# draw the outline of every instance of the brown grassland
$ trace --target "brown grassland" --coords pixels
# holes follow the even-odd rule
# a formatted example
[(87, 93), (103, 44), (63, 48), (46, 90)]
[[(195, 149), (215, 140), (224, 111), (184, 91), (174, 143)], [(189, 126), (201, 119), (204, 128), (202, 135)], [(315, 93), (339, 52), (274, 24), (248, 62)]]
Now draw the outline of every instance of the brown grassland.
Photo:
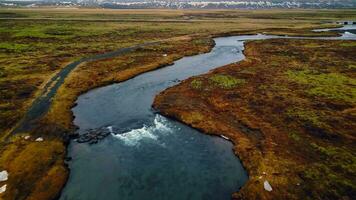
[[(334, 41), (273, 39), (264, 41), (252, 41), (247, 43), (245, 51), (246, 59), (240, 63), (232, 64), (219, 68), (207, 74), (191, 78), (174, 87), (168, 89), (156, 97), (154, 107), (163, 114), (179, 120), (208, 134), (228, 136), (235, 145), (234, 151), (241, 160), (249, 174), (249, 182), (233, 197), (247, 199), (352, 199), (356, 194), (356, 153), (355, 116), (356, 96), (356, 61), (354, 52), (356, 52), (356, 41)], [(273, 188), (272, 192), (264, 191), (263, 183), (267, 179)]]
[[(316, 28), (336, 26), (328, 22), (343, 19), (356, 18), (356, 10), (267, 10), (257, 11), (235, 10), (112, 10), (90, 9), (0, 9), (0, 171), (5, 169), (10, 173), (6, 192), (0, 195), (0, 199), (52, 199), (57, 198), (69, 174), (64, 161), (66, 154), (67, 134), (74, 130), (71, 109), (79, 95), (93, 88), (126, 80), (144, 72), (165, 66), (182, 57), (209, 51), (213, 45), (212, 37), (216, 36), (259, 33), (263, 32), (273, 34), (314, 36), (319, 35), (335, 35), (335, 33), (316, 33), (309, 31)], [(333, 149), (328, 149), (328, 139), (315, 140), (310, 136), (315, 151), (310, 160), (324, 154), (328, 158), (339, 152), (346, 156), (341, 159), (347, 159), (351, 156), (353, 162), (354, 156), (345, 145), (344, 137), (354, 138), (348, 131), (333, 135), (336, 129), (344, 130), (341, 123), (344, 119), (342, 114), (348, 115), (348, 120), (354, 120), (353, 109), (348, 107), (354, 104), (351, 97), (345, 97), (347, 105), (331, 104), (325, 103), (327, 94), (323, 94), (322, 105), (335, 105), (327, 109), (343, 109), (337, 118), (332, 118), (331, 110), (322, 111), (329, 120), (324, 122), (317, 110), (312, 114), (298, 108), (305, 108), (303, 104), (290, 110), (288, 118), (299, 132), (291, 134), (291, 138), (302, 142), (309, 134), (309, 129), (301, 129), (301, 123), (321, 123), (321, 128), (312, 126), (310, 129), (336, 138), (338, 143), (330, 144)], [(140, 48), (135, 51), (114, 58), (84, 63), (77, 68), (68, 76), (56, 95), (49, 110), (32, 129), (12, 136), (11, 131), (21, 120), (33, 101), (38, 98), (47, 82), (69, 63), (81, 58), (152, 41), (159, 43)], [(260, 184), (255, 184), (257, 174), (263, 169), (269, 172), (268, 176), (274, 177), (269, 168), (274, 166), (273, 159), (285, 153), (273, 151), (285, 145), (278, 146), (260, 139), (265, 133), (253, 130), (250, 138), (234, 129), (229, 136), (233, 138), (238, 136), (250, 146), (250, 160), (246, 156), (238, 145), (236, 150), (250, 173), (251, 180), (239, 195), (247, 195), (249, 191), (259, 191)], [(266, 66), (273, 66), (277, 70), (279, 59), (284, 59), (283, 64), (299, 62), (298, 54), (292, 52), (301, 50), (296, 46), (292, 46), (285, 58), (280, 48), (287, 48), (290, 44), (285, 41), (250, 43), (246, 51), (249, 55), (254, 51), (256, 59), (255, 64), (260, 58)], [(299, 76), (305, 75), (307, 79), (314, 79), (307, 70), (299, 72), (292, 69), (285, 76), (291, 80), (285, 82), (287, 88), (291, 85), (301, 90), (303, 80)], [(317, 42), (298, 44), (317, 58), (319, 53), (324, 53), (317, 47), (322, 46), (339, 49), (338, 42), (330, 43)], [(270, 63), (262, 60), (273, 52), (250, 50), (260, 45), (271, 45), (276, 52), (273, 57), (277, 60)], [(342, 191), (347, 185), (354, 187), (355, 183), (349, 183), (342, 173), (330, 176), (343, 183), (335, 193), (349, 195)], [(280, 90), (285, 96), (290, 94), (279, 83), (272, 89), (267, 82), (265, 92), (274, 97)], [(297, 100), (315, 105), (309, 98), (316, 93), (323, 93), (318, 88), (303, 96), (298, 96)], [(349, 62), (341, 80), (349, 81), (348, 77), (352, 77), (355, 65)], [(261, 119), (250, 127), (258, 127), (260, 122), (278, 134), (277, 125), (269, 124)], [(245, 107), (243, 120), (252, 120), (257, 114)], [(215, 96), (217, 105), (221, 106), (230, 102), (223, 103), (227, 90), (221, 90), (222, 97)], [(261, 148), (273, 149), (269, 153), (271, 160), (267, 163)], [(346, 49), (342, 56), (348, 55), (355, 47), (346, 43), (342, 49)], [(315, 176), (322, 179), (317, 168), (311, 167), (309, 177)], [(276, 178), (271, 181), (275, 186), (279, 180), (282, 189), (286, 179)], [(315, 188), (310, 180), (308, 184), (302, 185), (301, 194), (306, 191), (305, 187)], [(282, 165), (276, 171), (286, 166), (295, 166), (278, 158)], [(256, 96), (254, 100), (256, 105), (254, 112), (258, 111), (257, 106), (263, 98)], [(283, 141), (298, 147), (299, 143), (293, 142), (289, 137)], [(192, 120), (201, 118), (199, 109), (196, 114), (191, 115)], [(222, 123), (218, 126), (224, 130), (233, 130)], [(226, 77), (218, 77), (211, 79), (224, 82)], [(35, 142), (36, 137), (44, 137), (44, 142)], [(262, 112), (268, 113), (272, 106), (266, 106)], [(327, 123), (336, 120), (338, 126), (331, 126)], [(275, 116), (275, 123), (279, 123), (283, 119)], [(269, 70), (262, 65), (255, 70)], [(352, 166), (338, 165), (334, 167), (350, 167), (353, 176)], [(239, 98), (239, 94), (233, 94), (230, 99)], [(31, 135), (30, 139), (23, 139), (24, 135)], [(285, 104), (281, 99), (275, 105)], [(291, 176), (296, 178), (295, 173), (290, 169)], [(335, 60), (335, 64), (348, 61)], [(232, 79), (233, 85), (241, 82)], [(197, 99), (197, 102), (205, 102), (205, 99)], [(297, 162), (309, 163), (304, 159)], [(247, 61), (239, 65), (247, 66)], [(321, 161), (314, 164), (325, 165)], [(245, 72), (246, 79), (250, 72)], [(200, 90), (191, 89), (192, 93)], [(330, 77), (338, 80), (340, 77)], [(299, 158), (297, 153), (293, 158)], [(328, 167), (322, 170), (332, 170)], [(324, 186), (320, 185), (320, 192)], [(226, 81), (231, 81), (229, 76)], [(205, 130), (210, 133), (214, 131)], [(266, 148), (263, 143), (268, 144)]]

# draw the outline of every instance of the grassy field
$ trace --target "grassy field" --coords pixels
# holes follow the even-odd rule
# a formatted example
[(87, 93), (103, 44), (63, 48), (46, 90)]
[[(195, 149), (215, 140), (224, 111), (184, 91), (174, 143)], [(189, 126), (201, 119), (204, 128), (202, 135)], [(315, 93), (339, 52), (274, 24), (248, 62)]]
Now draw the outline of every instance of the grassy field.
[[(247, 44), (245, 52), (247, 59), (243, 62), (222, 67), (208, 74), (195, 77), (185, 81), (181, 84), (165, 91), (158, 96), (155, 101), (155, 107), (164, 114), (178, 119), (209, 134), (224, 135), (232, 139), (235, 145), (235, 151), (242, 161), (249, 174), (249, 183), (234, 197), (246, 199), (352, 199), (356, 194), (356, 183), (354, 178), (356, 174), (355, 133), (356, 79), (355, 68), (356, 60), (354, 56), (356, 49), (356, 42), (351, 41), (286, 40), (280, 39), (262, 41), (254, 41)], [(263, 183), (267, 179), (273, 188), (273, 192), (264, 191)]]
[[(223, 10), (113, 10), (91, 9), (0, 9), (0, 136), (1, 140), (0, 149), (0, 169), (6, 169), (10, 173), (7, 190), (1, 197), (5, 199), (50, 199), (56, 196), (65, 182), (67, 173), (64, 163), (65, 153), (65, 144), (62, 135), (73, 130), (71, 107), (78, 95), (93, 88), (112, 83), (126, 80), (138, 74), (164, 66), (183, 56), (209, 51), (212, 46), (212, 37), (222, 35), (264, 33), (290, 35), (306, 35), (311, 36), (331, 33), (312, 33), (310, 29), (336, 26), (331, 21), (356, 18), (356, 10), (265, 10), (261, 11)], [(50, 110), (33, 130), (9, 138), (9, 133), (20, 120), (35, 98), (39, 96), (45, 84), (69, 62), (85, 57), (151, 41), (159, 41), (159, 44), (141, 48), (134, 52), (115, 58), (85, 63), (76, 69), (67, 79), (54, 98)], [(211, 79), (230, 87), (241, 83), (229, 77), (218, 77)], [(287, 75), (293, 77), (298, 81), (300, 74), (291, 72)], [(34, 139), (40, 136), (46, 139), (41, 143), (35, 143)], [(31, 135), (31, 139), (25, 140), (23, 135)], [(311, 93), (322, 92), (314, 89)]]
[[(340, 12), (322, 11), (319, 17), (306, 18), (314, 11), (297, 11), (293, 12), (271, 11), (252, 12), (242, 11), (179, 11), (163, 10), (159, 11), (143, 10), (134, 11), (126, 10), (121, 11), (113, 10), (90, 10), (42, 9), (34, 10), (21, 9), (17, 10), (0, 10), (0, 39), (0, 78), (1, 98), (0, 107), (1, 111), (0, 122), (0, 131), (4, 131), (12, 127), (19, 120), (30, 103), (49, 78), (67, 63), (81, 57), (100, 53), (149, 41), (155, 41), (180, 36), (193, 34), (203, 37), (215, 34), (249, 32), (271, 32), (277, 34), (303, 34), (312, 27), (320, 26), (322, 21), (331, 21), (333, 17), (348, 18), (355, 15), (354, 11)], [(305, 17), (301, 18), (303, 12)]]

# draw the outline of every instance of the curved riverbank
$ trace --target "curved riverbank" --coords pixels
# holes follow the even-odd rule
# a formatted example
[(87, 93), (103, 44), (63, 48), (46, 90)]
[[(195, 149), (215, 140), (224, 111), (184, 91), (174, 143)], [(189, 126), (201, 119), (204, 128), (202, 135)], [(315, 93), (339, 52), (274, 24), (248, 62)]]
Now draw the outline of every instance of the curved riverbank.
[(59, 88), (64, 82), (65, 78), (78, 66), (84, 63), (96, 61), (110, 58), (125, 54), (126, 53), (131, 52), (139, 48), (159, 43), (157, 42), (150, 42), (146, 43), (137, 45), (131, 47), (123, 48), (110, 52), (80, 59), (70, 63), (63, 68), (54, 76), (47, 82), (42, 91), (39, 97), (33, 102), (31, 106), (26, 113), (24, 117), (13, 131), (13, 133), (23, 132), (27, 131), (31, 129), (31, 124), (35, 123), (39, 119), (49, 110), (51, 103), (52, 99), (56, 94)]
[[(105, 87), (94, 90), (81, 96), (78, 101), (78, 106), (73, 109), (76, 116), (74, 123), (79, 126), (81, 131), (85, 131), (85, 129), (96, 128), (103, 126), (108, 126), (112, 127), (112, 123), (116, 123), (116, 128), (119, 128), (114, 133), (121, 134), (125, 133), (122, 137), (130, 137), (129, 131), (126, 135), (127, 131), (142, 127), (142, 124), (150, 124), (150, 120), (144, 119), (147, 117), (151, 118), (151, 114), (141, 117), (142, 113), (138, 115), (135, 114), (147, 109), (147, 108), (139, 106), (135, 104), (131, 104), (133, 99), (140, 102), (144, 99), (145, 105), (150, 105), (150, 99), (152, 95), (147, 93), (139, 94), (144, 96), (140, 98), (131, 98), (132, 95), (137, 95), (137, 91), (124, 92), (125, 95), (130, 94), (129, 97), (124, 97), (118, 93), (111, 93), (117, 89), (122, 92), (120, 88), (133, 87), (128, 83), (132, 83), (134, 90), (137, 81), (141, 81), (140, 77), (150, 76), (150, 74), (161, 73), (154, 70), (146, 75), (141, 75), (126, 82)], [(65, 197), (70, 197), (74, 191), (78, 191), (78, 189), (72, 189), (77, 187), (73, 183), (85, 178), (78, 174), (75, 177), (69, 180), (70, 185), (68, 190), (64, 193)], [(243, 40), (250, 39), (261, 39), (274, 38), (279, 36), (269, 36), (259, 35), (257, 36), (238, 36), (242, 38), (238, 41), (243, 45)], [(79, 149), (74, 150), (75, 155), (87, 157), (83, 154), (81, 155)], [(107, 115), (108, 117), (99, 120), (94, 116), (99, 116), (103, 116)], [(100, 111), (95, 108), (95, 104), (100, 105)], [(111, 100), (116, 99), (115, 101), (121, 101), (119, 105)], [(151, 87), (150, 83), (148, 87), (143, 87), (146, 91)], [(100, 99), (90, 98), (99, 95)], [(123, 109), (117, 110), (116, 106)], [(165, 70), (167, 68), (164, 68), (157, 71)], [(126, 112), (127, 109), (134, 111)], [(176, 78), (170, 80), (175, 82)], [(130, 120), (125, 120), (126, 118), (130, 118)], [(168, 68), (175, 67), (173, 66), (167, 67)], [(83, 168), (83, 164), (79, 165)], [(75, 166), (75, 170), (79, 166)], [(97, 174), (93, 176), (101, 176)], [(97, 183), (89, 183), (94, 185)], [(75, 111), (77, 108), (80, 111)], [(242, 57), (238, 59), (243, 59), (243, 55)], [(113, 104), (115, 109), (113, 111)], [(172, 82), (167, 85), (173, 84)], [(124, 115), (125, 117), (120, 120)], [(109, 121), (106, 120), (110, 117)], [(85, 100), (86, 98), (91, 100)], [(111, 119), (117, 119), (114, 121)], [(79, 146), (78, 144), (73, 146)]]
[[(228, 198), (235, 188), (241, 187), (246, 177), (236, 157), (232, 154), (229, 143), (223, 139), (207, 137), (190, 128), (178, 123), (172, 122), (165, 119), (165, 123), (155, 125), (156, 117), (150, 108), (155, 94), (168, 86), (176, 84), (180, 80), (195, 74), (206, 72), (211, 68), (240, 59), (240, 54), (236, 54), (242, 42), (234, 42), (231, 46), (222, 39), (218, 39), (212, 52), (195, 56), (184, 58), (167, 67), (140, 75), (122, 83), (93, 90), (79, 97), (77, 105), (73, 110), (75, 117), (74, 122), (79, 128), (80, 133), (97, 127), (110, 126), (117, 135), (108, 137), (97, 145), (80, 144), (72, 143), (69, 149), (73, 160), (70, 164), (71, 176), (61, 198), (73, 198), (79, 194), (79, 198), (86, 199), (94, 195), (104, 195), (108, 198), (125, 197), (130, 193), (133, 198), (142, 199), (142, 195), (154, 198), (186, 198), (189, 194), (201, 199), (202, 195), (223, 196)], [(90, 173), (97, 167), (107, 169), (108, 165), (104, 163), (89, 163), (83, 162), (90, 157), (100, 158), (105, 154), (108, 160), (117, 160), (116, 156), (123, 157), (129, 163), (138, 163), (128, 166), (123, 162), (113, 162), (114, 169), (120, 167), (122, 171), (103, 170), (106, 172), (100, 174)], [(134, 177), (140, 179), (143, 185), (151, 185), (149, 177), (159, 175), (157, 182), (151, 186), (157, 189), (150, 193), (143, 188), (139, 191), (133, 192), (137, 186), (133, 185)], [(92, 188), (100, 187), (96, 181), (83, 181), (87, 179), (99, 179), (110, 176), (114, 179), (112, 186), (94, 191)], [(87, 182), (87, 187), (79, 189), (77, 182)], [(114, 186), (124, 183), (129, 184), (119, 189)], [(193, 185), (200, 185), (199, 188), (207, 188), (198, 192)], [(153, 160), (144, 160), (140, 155), (145, 155)], [(158, 173), (157, 169), (165, 169), (165, 173)], [(122, 154), (133, 154), (137, 156), (126, 157)], [(164, 133), (167, 129), (162, 127), (169, 127), (170, 132)], [(227, 159), (225, 163), (218, 160), (223, 158)], [(143, 169), (137, 166), (151, 166)], [(173, 190), (186, 191), (177, 193)], [(82, 176), (85, 174), (92, 174), (92, 176)], [(178, 148), (184, 144), (186, 148)], [(116, 149), (115, 154), (109, 153)], [(100, 98), (91, 98), (95, 96), (100, 96)], [(160, 187), (160, 183), (167, 185)], [(225, 176), (226, 182), (221, 178)], [(166, 190), (160, 190), (159, 188), (166, 188)], [(141, 170), (136, 172), (136, 167)], [(225, 59), (219, 59), (222, 55)], [(177, 187), (165, 187), (174, 185)], [(94, 116), (101, 116), (100, 119)], [(121, 167), (126, 166), (127, 170)]]
[[(219, 136), (223, 134), (234, 142), (234, 152), (238, 155), (249, 174), (249, 180), (239, 193), (234, 194), (234, 198), (241, 199), (302, 199), (308, 196), (314, 199), (337, 198), (352, 198), (355, 193), (355, 188), (349, 185), (355, 185), (355, 181), (348, 179), (348, 173), (355, 174), (351, 169), (353, 164), (348, 162), (354, 155), (355, 142), (353, 130), (356, 126), (351, 113), (355, 105), (354, 98), (349, 92), (354, 82), (352, 78), (352, 70), (355, 60), (352, 54), (355, 50), (355, 41), (292, 40), (273, 39), (262, 41), (252, 41), (247, 44), (245, 52), (247, 58), (241, 62), (221, 67), (206, 74), (190, 78), (177, 85), (162, 92), (155, 98), (154, 107), (166, 116), (171, 117), (200, 130), (204, 133)], [(266, 180), (272, 187), (272, 191), (268, 191), (264, 185)]]

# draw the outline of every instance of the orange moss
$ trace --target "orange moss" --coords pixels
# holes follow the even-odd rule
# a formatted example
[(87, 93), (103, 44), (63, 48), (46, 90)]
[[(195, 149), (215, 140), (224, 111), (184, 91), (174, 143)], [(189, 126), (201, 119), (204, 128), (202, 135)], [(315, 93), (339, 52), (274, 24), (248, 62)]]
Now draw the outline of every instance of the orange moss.
[(9, 180), (6, 182), (7, 186), (7, 191), (1, 195), (5, 199), (53, 199), (55, 196), (61, 189), (65, 183), (67, 172), (62, 161), (65, 155), (65, 147), (60, 140), (52, 140), (46, 139), (42, 142), (37, 142), (32, 139), (26, 140), (19, 136), (14, 136), (1, 152), (0, 164), (1, 168), (7, 170), (9, 174)]

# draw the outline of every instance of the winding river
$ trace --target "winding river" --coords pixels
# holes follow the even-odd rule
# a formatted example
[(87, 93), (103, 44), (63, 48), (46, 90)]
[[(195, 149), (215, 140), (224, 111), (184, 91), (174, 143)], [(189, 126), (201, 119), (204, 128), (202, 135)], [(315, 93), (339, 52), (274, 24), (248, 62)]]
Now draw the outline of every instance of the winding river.
[[(80, 96), (77, 101), (77, 106), (72, 109), (75, 116), (74, 124), (79, 127), (79, 132), (83, 133), (89, 129), (106, 129), (112, 133), (97, 144), (91, 145), (84, 143), (71, 142), (68, 151), (73, 160), (68, 163), (71, 171), (68, 182), (61, 195), (60, 200), (122, 199), (126, 200), (159, 199), (215, 199), (230, 199), (232, 193), (237, 191), (248, 180), (248, 176), (241, 163), (232, 151), (232, 144), (223, 138), (208, 136), (180, 123), (166, 118), (156, 113), (151, 107), (155, 95), (167, 88), (178, 84), (180, 80), (193, 76), (205, 73), (212, 69), (244, 59), (243, 50), (245, 40), (254, 40), (276, 38), (293, 38), (258, 34), (257, 35), (214, 38), (216, 45), (209, 53), (183, 58), (177, 61), (171, 66), (142, 74), (124, 82), (103, 87), (92, 90)], [(356, 39), (356, 35), (342, 29), (342, 37), (318, 38), (319, 39)]]

